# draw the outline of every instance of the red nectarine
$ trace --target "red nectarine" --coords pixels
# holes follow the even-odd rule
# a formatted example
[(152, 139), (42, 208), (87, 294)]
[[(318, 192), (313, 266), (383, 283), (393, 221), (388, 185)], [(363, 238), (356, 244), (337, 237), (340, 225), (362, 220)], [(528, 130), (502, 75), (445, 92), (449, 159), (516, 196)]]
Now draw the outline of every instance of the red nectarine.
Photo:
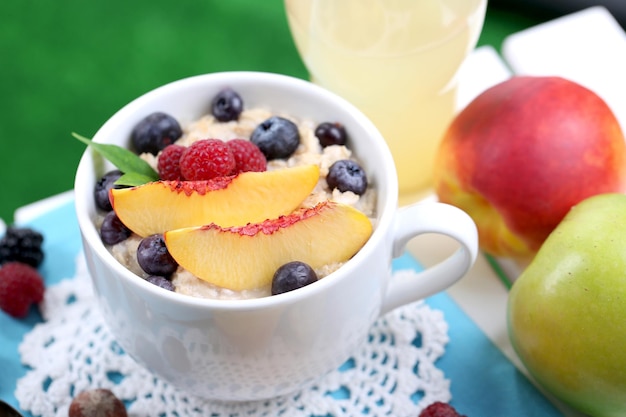
[(550, 233), (563, 218), (573, 205), (594, 194), (624, 191), (626, 186), (626, 145), (624, 135), (615, 116), (603, 99), (590, 90), (574, 82), (558, 77), (516, 76), (483, 92), (458, 114), (445, 134), (437, 154), (435, 173), (435, 189), (439, 200), (456, 206), (467, 212), (477, 224), (481, 246), (484, 251), (493, 255), (527, 260), (533, 256)]

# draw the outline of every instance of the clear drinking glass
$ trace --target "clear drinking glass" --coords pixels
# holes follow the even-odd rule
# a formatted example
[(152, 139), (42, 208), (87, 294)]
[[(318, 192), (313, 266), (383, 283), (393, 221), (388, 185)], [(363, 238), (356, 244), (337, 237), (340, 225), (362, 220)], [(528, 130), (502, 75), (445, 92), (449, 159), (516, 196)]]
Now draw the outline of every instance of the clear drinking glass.
[(455, 114), (457, 86), (456, 75), (465, 58), (475, 47), (483, 25), (487, 0), (285, 0), (286, 12), (291, 32), (300, 55), (308, 70), (312, 81), (348, 99), (372, 120), (384, 136), (392, 152), (398, 173), (400, 205), (410, 203), (431, 191), (434, 157), (439, 141)]

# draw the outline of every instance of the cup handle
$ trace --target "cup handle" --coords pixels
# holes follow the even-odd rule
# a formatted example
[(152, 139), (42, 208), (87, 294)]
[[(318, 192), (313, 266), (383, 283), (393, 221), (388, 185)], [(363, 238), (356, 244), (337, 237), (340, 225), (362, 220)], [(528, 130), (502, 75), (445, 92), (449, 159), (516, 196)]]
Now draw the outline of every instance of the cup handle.
[(419, 235), (427, 233), (434, 233), (446, 235), (460, 243), (461, 247), (441, 262), (414, 275), (397, 275), (390, 279), (381, 310), (381, 315), (398, 307), (443, 291), (463, 277), (475, 262), (478, 252), (478, 235), (476, 225), (469, 215), (457, 207), (439, 202), (423, 202), (398, 209), (395, 221), (394, 228), (392, 257), (399, 257), (404, 252), (406, 244), (413, 238)]

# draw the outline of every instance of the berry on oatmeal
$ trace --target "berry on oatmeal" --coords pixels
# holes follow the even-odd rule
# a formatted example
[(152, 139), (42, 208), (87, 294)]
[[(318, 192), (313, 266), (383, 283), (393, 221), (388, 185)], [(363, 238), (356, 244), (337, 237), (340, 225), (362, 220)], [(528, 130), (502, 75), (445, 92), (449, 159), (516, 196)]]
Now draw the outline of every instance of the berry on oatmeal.
[(114, 395), (112, 391), (108, 389), (99, 388), (83, 391), (74, 397), (70, 405), (68, 412), (68, 417), (127, 417), (127, 412), (124, 405), (121, 400)]
[(8, 227), (4, 235), (0, 241), (0, 265), (9, 262), (16, 261), (24, 263), (36, 268), (42, 263), (44, 257), (44, 253), (42, 249), (43, 238), (42, 234), (28, 227)]
[(362, 167), (355, 161), (346, 159), (347, 160), (339, 160), (332, 164), (326, 178), (327, 184), (331, 190), (336, 189), (342, 192), (350, 191), (358, 195), (364, 194), (367, 189), (368, 183), (366, 174)]
[(296, 261), (291, 261), (279, 267), (274, 274), (271, 285), (271, 294), (275, 295), (291, 291), (305, 286), (317, 281), (318, 277), (313, 268), (304, 262)]
[(94, 198), (96, 206), (100, 209), (106, 211), (113, 210), (109, 199), (109, 190), (113, 188), (119, 188), (114, 183), (122, 176), (122, 172), (119, 170), (113, 170), (108, 172), (97, 181), (94, 190)]
[(175, 272), (178, 266), (177, 262), (171, 256), (164, 242), (163, 235), (159, 234), (154, 234), (142, 239), (137, 249), (137, 261), (141, 268), (148, 274), (162, 276), (169, 276)]
[(168, 145), (172, 144), (178, 140), (182, 135), (182, 130), (177, 120), (168, 114), (161, 112), (154, 112), (143, 119), (136, 125), (131, 133), (131, 140), (137, 153), (149, 153), (155, 156)]
[(108, 212), (104, 218), (100, 228), (100, 236), (103, 243), (110, 245), (114, 245), (127, 239), (131, 236), (132, 232), (129, 228), (127, 228), (114, 211)]
[(235, 159), (229, 147), (222, 140), (216, 139), (203, 139), (195, 142), (185, 149), (180, 159), (180, 169), (182, 177), (186, 180), (191, 181), (196, 181), (209, 180), (217, 177), (221, 177), (230, 175), (234, 172), (236, 164)]
[(344, 126), (337, 122), (332, 123), (330, 122), (323, 122), (316, 127), (314, 133), (322, 147), (325, 147), (333, 145), (345, 145), (347, 140), (347, 134)]
[(223, 88), (214, 98), (211, 104), (211, 112), (216, 119), (222, 122), (237, 120), (243, 109), (243, 101), (237, 92), (236, 92), (231, 88)]
[(178, 180), (182, 178), (180, 167), (180, 160), (182, 155), (186, 148), (182, 145), (172, 144), (165, 147), (158, 156), (157, 165), (157, 169), (160, 179), (165, 180)]
[(442, 402), (434, 402), (424, 409), (422, 411), (419, 415), (419, 417), (466, 417), (461, 415), (450, 405), (446, 403)]
[(146, 278), (146, 281), (150, 282), (152, 284), (167, 290), (170, 291), (175, 291), (175, 288), (173, 284), (170, 280), (163, 276), (153, 275), (151, 275)]
[(27, 264), (20, 262), (8, 262), (0, 267), (0, 309), (12, 316), (17, 318), (21, 318), (27, 315), (31, 305), (40, 303), (43, 299), (44, 293), (44, 283), (42, 278), (38, 271), (33, 267)]
[(246, 172), (264, 172), (267, 168), (267, 162), (265, 156), (255, 144), (245, 139), (233, 139), (226, 142), (227, 145), (231, 150), (235, 159), (236, 164), (235, 173)]
[(300, 143), (300, 135), (297, 126), (291, 121), (282, 117), (276, 116), (272, 116), (258, 125), (252, 133), (250, 139), (258, 147), (268, 160), (288, 158), (295, 152)]

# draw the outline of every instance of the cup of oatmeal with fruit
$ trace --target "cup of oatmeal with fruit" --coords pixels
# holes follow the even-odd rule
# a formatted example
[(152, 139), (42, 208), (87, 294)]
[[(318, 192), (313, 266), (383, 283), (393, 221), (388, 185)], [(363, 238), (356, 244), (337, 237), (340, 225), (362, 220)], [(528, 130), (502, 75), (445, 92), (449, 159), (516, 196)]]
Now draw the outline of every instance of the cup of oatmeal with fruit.
[[(248, 72), (228, 72), (197, 76), (170, 83), (135, 99), (112, 116), (91, 139), (75, 136), (89, 145), (78, 166), (75, 184), (76, 209), (86, 258), (102, 314), (114, 337), (132, 357), (162, 379), (193, 394), (217, 400), (242, 401), (265, 399), (296, 391), (343, 363), (365, 341), (371, 323), (384, 312), (443, 290), (461, 278), (473, 264), (477, 251), (476, 226), (460, 209), (431, 201), (397, 209), (397, 175), (389, 152), (379, 132), (367, 118), (345, 100), (306, 81), (275, 74)], [(391, 259), (401, 254), (410, 238), (427, 233), (442, 233), (459, 241), (459, 249), (440, 264), (421, 273), (419, 279), (404, 281), (390, 278)]]

